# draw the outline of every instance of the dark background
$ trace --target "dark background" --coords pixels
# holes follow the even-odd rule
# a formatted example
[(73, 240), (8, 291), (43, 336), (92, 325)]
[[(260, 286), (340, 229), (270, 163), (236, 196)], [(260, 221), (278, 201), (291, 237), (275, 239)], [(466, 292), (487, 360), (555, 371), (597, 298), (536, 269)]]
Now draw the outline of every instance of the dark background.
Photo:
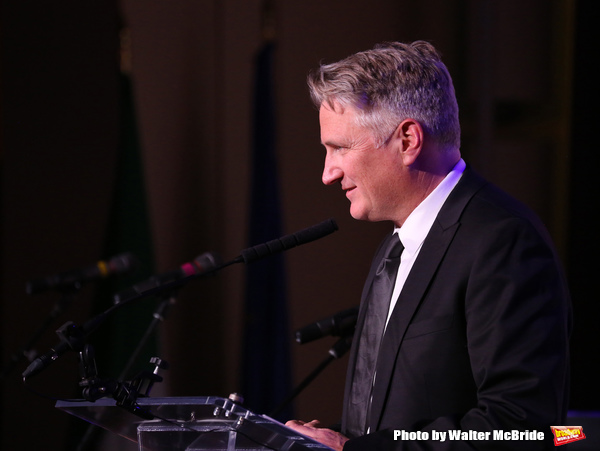
[[(263, 4), (260, 0), (62, 1), (3, 0), (1, 7), (0, 208), (0, 356), (5, 363), (37, 329), (61, 295), (51, 292), (33, 297), (25, 294), (25, 281), (93, 263), (106, 256), (110, 215), (122, 138), (124, 90), (119, 77), (119, 32), (124, 22), (130, 30), (133, 91), (152, 253), (152, 271), (165, 272), (209, 249), (230, 260), (247, 246), (249, 203), (253, 60), (262, 43)], [(331, 62), (384, 40), (430, 40), (440, 49), (455, 81), (463, 129), (463, 156), (480, 172), (536, 210), (552, 233), (570, 280), (575, 316), (571, 409), (596, 410), (600, 405), (596, 374), (590, 369), (597, 353), (599, 297), (597, 291), (599, 241), (596, 232), (598, 150), (595, 141), (599, 117), (595, 65), (598, 37), (590, 0), (576, 2), (564, 0), (491, 1), (307, 0), (300, 2), (273, 2), (276, 46), (274, 84), (276, 96), (278, 161), (285, 234), (335, 216), (340, 228), (337, 234), (286, 253), (288, 303), (292, 329), (357, 304), (371, 256), (388, 224), (364, 224), (351, 219), (341, 191), (320, 184), (322, 162), (317, 113), (307, 97), (305, 74), (322, 61)], [(237, 265), (208, 280), (191, 284), (183, 290), (160, 335), (158, 353), (173, 364), (156, 394), (225, 396), (239, 388), (244, 271)], [(23, 361), (1, 382), (0, 449), (65, 449), (80, 433), (69, 416), (23, 386), (19, 376), (27, 364)], [(296, 401), (296, 417), (334, 422), (340, 417), (345, 359), (335, 362)], [(56, 397), (76, 396), (78, 376), (74, 356), (66, 356), (29, 383), (34, 390)], [(35, 347), (44, 353), (58, 339), (52, 331), (69, 319), (82, 324), (98, 307), (96, 290), (86, 285), (66, 314), (57, 319)], [(296, 384), (326, 356), (331, 340), (299, 346), (291, 344), (294, 380)], [(114, 343), (109, 352), (131, 349), (134, 343)], [(127, 328), (133, 319), (121, 320)]]

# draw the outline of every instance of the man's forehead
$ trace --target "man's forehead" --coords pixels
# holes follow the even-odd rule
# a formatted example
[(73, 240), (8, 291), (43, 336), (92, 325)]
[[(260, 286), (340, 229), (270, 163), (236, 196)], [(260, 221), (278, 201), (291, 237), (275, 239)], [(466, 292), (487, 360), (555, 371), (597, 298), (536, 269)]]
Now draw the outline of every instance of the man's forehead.
[(327, 104), (322, 104), (319, 111), (319, 118), (322, 129), (324, 125), (338, 127), (343, 125), (347, 125), (351, 122), (354, 122), (356, 118), (356, 112), (354, 108), (337, 103), (332, 107)]
[(360, 136), (367, 131), (357, 124), (356, 116), (357, 112), (352, 106), (343, 106), (339, 104), (333, 108), (326, 104), (323, 104), (320, 109), (320, 132), (321, 144), (325, 146), (340, 147), (348, 147)]
[(339, 135), (343, 133), (346, 128), (345, 120), (347, 116), (345, 110), (340, 107), (331, 109), (327, 104), (323, 104), (320, 109), (319, 116), (321, 136), (321, 143), (324, 145), (331, 144), (329, 145), (338, 144)]

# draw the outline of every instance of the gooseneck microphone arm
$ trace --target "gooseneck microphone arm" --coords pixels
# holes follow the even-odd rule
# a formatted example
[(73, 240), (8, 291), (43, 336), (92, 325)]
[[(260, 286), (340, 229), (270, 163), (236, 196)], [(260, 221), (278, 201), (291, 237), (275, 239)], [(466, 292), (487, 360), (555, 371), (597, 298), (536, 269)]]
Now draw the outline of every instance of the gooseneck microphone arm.
[(226, 267), (239, 263), (249, 263), (266, 257), (318, 239), (328, 235), (339, 229), (334, 219), (331, 218), (320, 223), (291, 234), (242, 250), (239, 256), (225, 263), (219, 263), (217, 258), (212, 259), (212, 265), (201, 271), (161, 283), (157, 278), (138, 285), (138, 289), (130, 289), (115, 295), (115, 303), (131, 302), (144, 297), (158, 294), (166, 290), (169, 291), (178, 288), (199, 277), (215, 273)]

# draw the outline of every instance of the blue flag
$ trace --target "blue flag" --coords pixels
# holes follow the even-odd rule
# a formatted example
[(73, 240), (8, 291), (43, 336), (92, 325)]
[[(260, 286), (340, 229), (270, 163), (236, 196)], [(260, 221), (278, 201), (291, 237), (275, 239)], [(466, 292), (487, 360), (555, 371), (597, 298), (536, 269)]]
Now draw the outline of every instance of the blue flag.
[[(283, 254), (277, 254), (247, 265), (247, 270), (243, 364), (241, 387), (246, 406), (257, 413), (271, 413), (291, 392), (291, 376), (289, 348), (291, 334), (289, 330), (286, 300), (285, 267)], [(257, 56), (256, 65), (252, 159), (252, 176), (249, 245), (255, 245), (281, 236), (281, 215), (275, 143), (276, 135), (272, 70), (275, 49), (273, 42), (267, 42)], [(289, 407), (279, 414), (281, 419), (289, 419), (292, 415)]]

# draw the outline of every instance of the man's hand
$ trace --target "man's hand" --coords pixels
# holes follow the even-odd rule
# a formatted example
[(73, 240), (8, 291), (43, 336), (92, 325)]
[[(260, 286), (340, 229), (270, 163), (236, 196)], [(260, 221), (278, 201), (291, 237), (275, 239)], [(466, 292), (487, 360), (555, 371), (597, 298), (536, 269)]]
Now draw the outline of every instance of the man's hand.
[(320, 427), (320, 423), (317, 419), (306, 423), (298, 420), (291, 420), (286, 423), (286, 426), (327, 446), (337, 451), (342, 451), (344, 444), (348, 439), (347, 437), (339, 433), (329, 429)]

